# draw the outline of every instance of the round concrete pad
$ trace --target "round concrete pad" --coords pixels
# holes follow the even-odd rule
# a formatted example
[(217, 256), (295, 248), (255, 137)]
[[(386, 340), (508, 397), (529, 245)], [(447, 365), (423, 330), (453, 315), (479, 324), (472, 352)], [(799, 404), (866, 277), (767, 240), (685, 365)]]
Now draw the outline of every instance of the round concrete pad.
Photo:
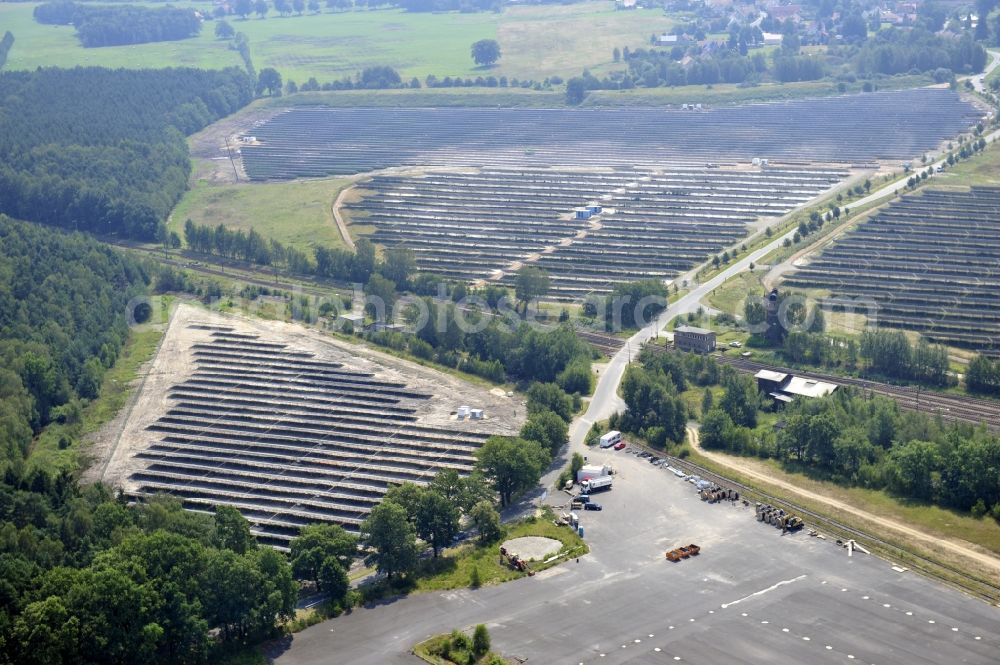
[(502, 544), (510, 554), (516, 554), (522, 559), (530, 561), (530, 560), (541, 561), (560, 550), (563, 544), (560, 541), (545, 537), (529, 536), (508, 540)]

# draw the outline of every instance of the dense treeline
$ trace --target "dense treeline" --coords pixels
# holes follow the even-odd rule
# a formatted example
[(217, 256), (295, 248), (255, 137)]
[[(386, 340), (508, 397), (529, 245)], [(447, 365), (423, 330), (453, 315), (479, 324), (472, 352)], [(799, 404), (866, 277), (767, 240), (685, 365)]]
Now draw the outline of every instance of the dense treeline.
[(190, 167), (185, 136), (244, 106), (253, 98), (254, 82), (242, 70), (206, 71), (185, 68), (135, 71), (97, 68), (0, 72), (0, 211), (18, 218), (74, 229), (152, 240), (163, 234), (162, 223), (186, 188)]
[(1000, 395), (1000, 360), (994, 360), (978, 354), (970, 362), (966, 371), (965, 378), (966, 389), (970, 392), (994, 395)]
[(178, 40), (195, 36), (201, 31), (201, 21), (194, 10), (169, 7), (152, 8), (133, 5), (92, 5), (60, 0), (39, 5), (34, 10), (34, 17), (37, 22), (45, 24), (74, 25), (81, 44), (85, 47), (98, 47)]
[(899, 74), (914, 70), (926, 72), (941, 68), (949, 69), (954, 72), (974, 73), (982, 71), (987, 61), (986, 51), (967, 34), (958, 39), (950, 39), (920, 29), (908, 30), (889, 29), (880, 31), (861, 46), (855, 60), (856, 70), (862, 74)]
[[(0, 646), (0, 662), (33, 665), (144, 663), (169, 665), (217, 662), (215, 655), (224, 644), (253, 642), (274, 634), (276, 619), (287, 619), (293, 614), (298, 591), (286, 556), (270, 548), (257, 548), (242, 517), (235, 510), (220, 508), (214, 518), (182, 510), (179, 502), (163, 499), (130, 508), (98, 484), (81, 490), (67, 474), (51, 479), (38, 470), (23, 476), (9, 468), (0, 487)], [(208, 631), (218, 628), (218, 642)]]
[(671, 354), (657, 353), (647, 348), (640, 353), (637, 363), (630, 365), (622, 381), (621, 394), (629, 410), (614, 415), (610, 420), (610, 427), (639, 435), (653, 446), (661, 447), (682, 442), (685, 436), (685, 427), (689, 414), (680, 393), (694, 386), (708, 386), (733, 377), (732, 373), (721, 372), (718, 364), (712, 357), (695, 354)]
[[(819, 306), (809, 307), (805, 299), (792, 292), (781, 292), (778, 310), (784, 312), (784, 324), (767, 319), (764, 297), (749, 297), (744, 304), (745, 322), (758, 332), (751, 335), (748, 345), (761, 347), (771, 346), (791, 364), (839, 368), (869, 376), (917, 382), (937, 386), (955, 385), (957, 379), (950, 374), (947, 349), (940, 345), (933, 345), (923, 338), (912, 343), (902, 331), (874, 330), (863, 332), (859, 339), (849, 337), (843, 338), (823, 333), (826, 318)], [(812, 232), (807, 228), (799, 227), (802, 234)]]
[(14, 36), (10, 31), (6, 31), (2, 39), (0, 39), (0, 69), (2, 69), (6, 62), (10, 50), (14, 43)]
[(938, 386), (953, 385), (956, 381), (949, 373), (948, 353), (945, 347), (931, 344), (922, 338), (912, 344), (903, 332), (895, 331), (866, 331), (862, 335), (859, 342), (852, 338), (842, 339), (820, 333), (800, 331), (792, 331), (787, 334), (780, 348), (781, 354), (791, 363), (830, 367), (837, 367), (859, 372), (864, 375), (918, 382)]
[(263, 266), (276, 265), (285, 266), (290, 272), (306, 274), (315, 272), (315, 266), (306, 254), (294, 248), (288, 247), (277, 241), (264, 238), (253, 229), (248, 232), (240, 230), (230, 230), (222, 225), (214, 227), (195, 225), (190, 219), (185, 222), (184, 235), (188, 247), (194, 251), (232, 259), (241, 260)]
[(989, 511), (1000, 520), (1000, 437), (985, 430), (964, 425), (946, 425), (925, 415), (909, 412), (902, 414), (894, 401), (880, 397), (866, 399), (856, 391), (842, 387), (826, 399), (797, 399), (784, 410), (780, 428), (740, 424), (740, 416), (752, 409), (755, 413), (762, 401), (759, 395), (742, 390), (733, 396), (728, 386), (721, 404), (707, 410), (702, 419), (701, 442), (706, 447), (794, 462), (815, 468), (835, 481), (878, 489), (888, 489), (905, 497), (923, 500), (981, 515)]
[(145, 291), (148, 278), (141, 265), (97, 242), (79, 235), (69, 235), (0, 216), (0, 440), (2, 444), (0, 463), (18, 463), (26, 454), (33, 435), (52, 420), (73, 418), (79, 410), (79, 400), (96, 398), (104, 371), (115, 362), (127, 337), (127, 306), (130, 298)]

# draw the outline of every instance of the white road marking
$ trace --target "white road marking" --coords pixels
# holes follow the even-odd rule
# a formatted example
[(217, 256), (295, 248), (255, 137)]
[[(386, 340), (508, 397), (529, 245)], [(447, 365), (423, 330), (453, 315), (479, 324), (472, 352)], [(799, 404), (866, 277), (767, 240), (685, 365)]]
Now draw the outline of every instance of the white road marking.
[(728, 603), (722, 604), (720, 607), (724, 609), (741, 602), (763, 594), (788, 584), (804, 579), (807, 575), (803, 574), (795, 578), (781, 581), (769, 587), (756, 592), (744, 597)]
[(655, 650), (653, 651), (657, 652), (661, 652), (661, 648), (657, 647), (653, 649)]
[(830, 645), (826, 645), (825, 648), (827, 650), (831, 650), (834, 648)]
[(952, 630), (953, 632), (957, 632), (960, 630), (956, 627), (952, 627), (951, 631)]
[(811, 639), (811, 638), (807, 636), (804, 636), (802, 637), (803, 641), (810, 641)]
[(929, 625), (930, 624), (934, 624), (936, 623), (935, 620), (928, 620)]
[(882, 605), (884, 606), (882, 607), (886, 608), (890, 608), (891, 606), (890, 604), (886, 603)]
[(913, 616), (913, 612), (911, 611), (907, 611), (905, 614), (908, 616)]

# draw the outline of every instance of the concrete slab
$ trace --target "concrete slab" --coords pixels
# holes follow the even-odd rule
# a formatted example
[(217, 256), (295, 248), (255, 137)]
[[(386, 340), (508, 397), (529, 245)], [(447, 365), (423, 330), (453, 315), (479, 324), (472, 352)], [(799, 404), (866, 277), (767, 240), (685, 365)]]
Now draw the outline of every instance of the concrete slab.
[(558, 552), (562, 548), (562, 543), (558, 540), (544, 537), (528, 536), (505, 541), (502, 545), (510, 554), (515, 554), (520, 558), (529, 561), (541, 561)]

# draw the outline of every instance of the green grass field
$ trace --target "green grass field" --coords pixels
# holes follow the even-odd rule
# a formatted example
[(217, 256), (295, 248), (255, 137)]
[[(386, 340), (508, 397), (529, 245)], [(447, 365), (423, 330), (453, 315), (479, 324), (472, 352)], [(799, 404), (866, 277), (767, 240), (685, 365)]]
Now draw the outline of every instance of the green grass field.
[[(930, 181), (928, 187), (932, 188), (945, 187), (958, 187), (965, 189), (971, 186), (996, 185), (1000, 184), (1000, 150), (995, 142), (988, 145), (985, 150), (969, 159), (961, 161), (952, 167), (948, 167), (944, 173), (938, 174)], [(996, 69), (1000, 72), (1000, 66)]]
[(311, 253), (311, 247), (317, 243), (330, 247), (344, 247), (343, 242), (334, 220), (331, 207), (338, 194), (350, 181), (343, 178), (327, 178), (268, 183), (213, 184), (205, 180), (196, 180), (172, 213), (168, 228), (182, 236), (185, 221), (190, 218), (197, 224), (214, 226), (222, 224), (231, 229), (255, 230), (262, 235)]
[[(280, 17), (273, 12), (266, 18), (228, 19), (235, 29), (248, 35), (255, 68), (274, 67), (286, 78), (302, 83), (312, 75), (322, 83), (353, 74), (367, 65), (392, 65), (407, 79), (415, 76), (422, 79), (429, 74), (472, 77), (486, 73), (472, 62), (469, 53), (472, 42), (486, 38), (498, 39), (504, 56), (488, 73), (500, 76), (541, 79), (551, 75), (573, 76), (588, 67), (597, 72), (611, 63), (614, 46), (634, 48), (648, 44), (651, 33), (668, 29), (673, 23), (658, 10), (614, 12), (612, 3), (595, 1), (563, 6), (514, 6), (501, 13), (408, 13), (397, 9)], [(0, 8), (0, 31), (11, 30), (16, 41), (9, 55), (7, 69), (33, 69), (39, 66), (99, 65), (113, 67), (156, 67), (184, 65), (211, 68), (241, 65), (238, 54), (214, 36), (214, 22), (206, 22), (200, 36), (180, 41), (86, 49), (79, 45), (72, 27), (40, 25), (31, 18), (35, 3), (1, 3)], [(212, 4), (198, 1), (189, 4), (208, 12)]]

